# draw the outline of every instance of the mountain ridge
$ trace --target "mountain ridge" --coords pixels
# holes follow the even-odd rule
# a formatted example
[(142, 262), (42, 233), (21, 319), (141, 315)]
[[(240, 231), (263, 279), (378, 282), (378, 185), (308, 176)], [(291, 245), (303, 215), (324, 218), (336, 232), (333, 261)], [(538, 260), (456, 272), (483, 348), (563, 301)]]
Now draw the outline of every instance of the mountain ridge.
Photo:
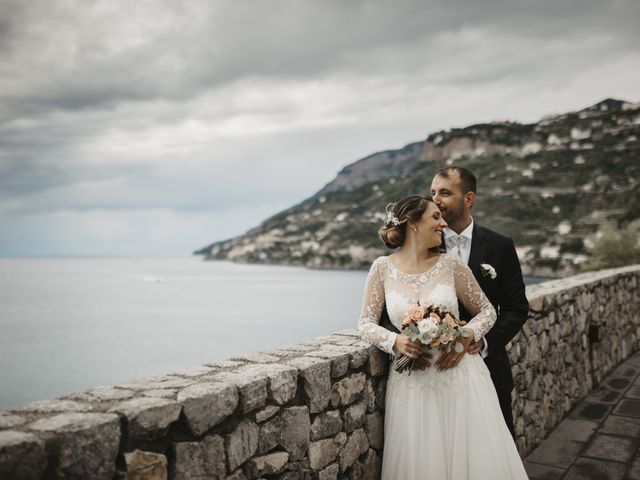
[(428, 189), (433, 172), (444, 166), (456, 164), (470, 168), (478, 178), (478, 201), (473, 213), (478, 223), (515, 238), (524, 272), (531, 275), (558, 276), (574, 273), (580, 268), (605, 224), (640, 226), (640, 200), (637, 187), (640, 159), (640, 104), (608, 98), (581, 110), (544, 116), (539, 122), (526, 124), (510, 121), (482, 123), (430, 133), (425, 140), (412, 142), (399, 149), (378, 151), (345, 166), (332, 181), (303, 201), (270, 217), (241, 236), (213, 243), (195, 252), (209, 259), (226, 259), (240, 262), (297, 265), (315, 268), (366, 268), (376, 256), (388, 252), (377, 239), (376, 231), (384, 218), (384, 207), (387, 202)]

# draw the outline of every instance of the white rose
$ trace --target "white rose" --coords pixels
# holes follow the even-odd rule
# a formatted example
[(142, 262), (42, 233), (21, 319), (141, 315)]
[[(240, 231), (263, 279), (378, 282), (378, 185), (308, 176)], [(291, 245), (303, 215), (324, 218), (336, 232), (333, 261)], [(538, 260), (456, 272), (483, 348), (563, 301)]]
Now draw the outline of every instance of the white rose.
[(497, 276), (497, 274), (493, 266), (489, 264), (485, 263), (484, 262), (481, 266), (482, 272), (485, 276), (489, 276), (491, 279), (495, 279)]
[(424, 343), (430, 343), (437, 334), (438, 326), (431, 317), (418, 321), (417, 326), (421, 336), (420, 340)]

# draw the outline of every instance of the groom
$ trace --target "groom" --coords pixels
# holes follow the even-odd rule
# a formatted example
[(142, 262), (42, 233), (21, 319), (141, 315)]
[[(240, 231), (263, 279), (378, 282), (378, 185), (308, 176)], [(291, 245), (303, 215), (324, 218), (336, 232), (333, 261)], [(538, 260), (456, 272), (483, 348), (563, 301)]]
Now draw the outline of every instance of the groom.
[[(452, 166), (437, 171), (431, 184), (431, 194), (448, 225), (444, 233), (445, 246), (447, 251), (456, 253), (468, 264), (480, 286), (496, 310), (498, 317), (492, 329), (478, 342), (471, 345), (469, 353), (480, 353), (489, 369), (506, 423), (515, 439), (515, 434), (511, 404), (511, 395), (514, 385), (509, 359), (505, 347), (521, 328), (527, 319), (529, 306), (525, 294), (525, 289), (520, 266), (513, 241), (509, 238), (476, 224), (471, 215), (471, 210), (476, 200), (476, 178), (470, 171), (462, 167)], [(455, 367), (463, 356), (453, 350), (437, 359), (436, 367), (443, 369)], [(381, 324), (392, 329), (386, 310), (382, 314)], [(462, 320), (469, 320), (471, 316), (461, 305), (460, 314)]]

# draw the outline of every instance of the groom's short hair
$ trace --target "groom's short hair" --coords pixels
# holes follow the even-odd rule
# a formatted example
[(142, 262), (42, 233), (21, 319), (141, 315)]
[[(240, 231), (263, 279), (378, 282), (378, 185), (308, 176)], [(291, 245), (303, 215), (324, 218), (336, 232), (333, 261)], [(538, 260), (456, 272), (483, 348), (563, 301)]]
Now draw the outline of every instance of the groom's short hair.
[(472, 172), (464, 167), (456, 166), (449, 166), (439, 170), (435, 173), (434, 177), (441, 176), (445, 178), (450, 178), (452, 173), (457, 172), (459, 177), (462, 189), (464, 194), (468, 192), (476, 193), (476, 179)]

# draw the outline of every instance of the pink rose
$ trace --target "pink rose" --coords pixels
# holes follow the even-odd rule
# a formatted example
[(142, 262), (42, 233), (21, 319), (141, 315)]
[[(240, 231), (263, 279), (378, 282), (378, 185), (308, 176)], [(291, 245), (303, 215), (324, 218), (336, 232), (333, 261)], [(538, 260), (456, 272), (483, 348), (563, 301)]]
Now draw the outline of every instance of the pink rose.
[(411, 320), (415, 320), (416, 321), (421, 320), (424, 316), (424, 312), (423, 308), (417, 305), (413, 307), (407, 313)]
[(450, 314), (447, 313), (444, 318), (444, 321), (449, 327), (454, 328), (456, 327), (456, 323), (454, 319), (452, 318)]

